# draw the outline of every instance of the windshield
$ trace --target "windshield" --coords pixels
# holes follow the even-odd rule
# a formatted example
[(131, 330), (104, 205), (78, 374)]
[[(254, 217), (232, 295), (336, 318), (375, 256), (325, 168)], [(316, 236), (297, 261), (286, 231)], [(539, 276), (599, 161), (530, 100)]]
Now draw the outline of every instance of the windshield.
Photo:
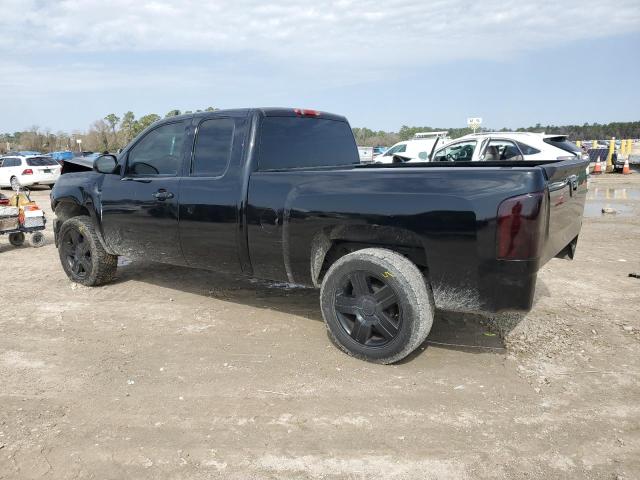
[(384, 156), (391, 156), (396, 153), (402, 153), (406, 151), (406, 144), (399, 144), (392, 147), (384, 153)]

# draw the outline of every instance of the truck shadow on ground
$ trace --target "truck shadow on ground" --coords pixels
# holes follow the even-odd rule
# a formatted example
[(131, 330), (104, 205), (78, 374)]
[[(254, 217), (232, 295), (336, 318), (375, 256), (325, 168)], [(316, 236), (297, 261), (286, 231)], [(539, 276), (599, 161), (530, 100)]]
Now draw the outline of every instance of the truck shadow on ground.
[[(291, 285), (279, 282), (270, 282), (247, 277), (229, 275), (197, 269), (142, 262), (120, 265), (115, 283), (125, 283), (131, 281), (138, 281), (187, 293), (229, 302), (296, 315), (311, 320), (322, 322), (323, 320), (319, 307), (319, 290)], [(525, 315), (496, 315), (489, 317), (478, 314), (437, 310), (432, 329), (426, 342), (403, 362), (409, 361), (428, 348), (439, 348), (476, 353), (506, 353), (506, 348), (503, 339), (523, 319)], [(539, 284), (539, 292), (544, 295), (545, 287)]]

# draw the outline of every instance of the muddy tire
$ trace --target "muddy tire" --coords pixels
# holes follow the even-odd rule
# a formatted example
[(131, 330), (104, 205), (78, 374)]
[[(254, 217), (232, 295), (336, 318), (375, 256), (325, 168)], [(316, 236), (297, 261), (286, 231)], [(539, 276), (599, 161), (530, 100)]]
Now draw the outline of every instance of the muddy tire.
[(9, 234), (9, 240), (10, 244), (17, 247), (23, 245), (25, 240), (25, 236), (24, 233), (20, 232), (17, 232)]
[(109, 282), (114, 278), (117, 267), (117, 256), (108, 254), (104, 249), (98, 238), (91, 218), (87, 216), (77, 216), (66, 220), (60, 228), (58, 250), (63, 269), (71, 280), (86, 286), (98, 286)]
[(386, 249), (368, 248), (351, 253), (341, 258), (330, 267), (323, 280), (320, 297), (322, 313), (331, 339), (341, 349), (348, 354), (367, 361), (384, 364), (396, 362), (404, 358), (424, 342), (431, 328), (435, 309), (431, 290), (420, 270), (409, 260), (400, 254)]

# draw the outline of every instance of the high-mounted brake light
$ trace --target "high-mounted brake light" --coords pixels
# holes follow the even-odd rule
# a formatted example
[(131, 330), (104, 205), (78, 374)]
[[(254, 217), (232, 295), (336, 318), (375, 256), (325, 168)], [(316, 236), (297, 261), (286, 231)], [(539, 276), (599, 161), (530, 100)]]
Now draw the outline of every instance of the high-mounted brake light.
[(320, 112), (316, 110), (310, 109), (301, 109), (297, 108), (293, 110), (295, 111), (296, 115), (303, 116), (320, 116)]
[(22, 175), (31, 175), (33, 174), (33, 170), (31, 169), (25, 169), (22, 173)]
[(514, 197), (505, 200), (498, 206), (497, 222), (497, 255), (499, 259), (514, 260), (522, 260), (536, 258), (539, 254), (541, 243), (543, 214), (546, 210), (544, 202), (546, 198), (545, 192), (538, 192)]

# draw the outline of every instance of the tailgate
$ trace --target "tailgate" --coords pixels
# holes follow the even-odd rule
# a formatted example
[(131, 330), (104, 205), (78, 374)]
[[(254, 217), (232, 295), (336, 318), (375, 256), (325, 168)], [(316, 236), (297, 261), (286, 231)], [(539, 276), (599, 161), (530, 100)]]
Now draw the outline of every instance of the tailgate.
[(549, 218), (547, 236), (542, 256), (543, 263), (556, 256), (568, 257), (572, 258), (576, 240), (580, 231), (587, 190), (587, 181), (586, 168), (589, 162), (578, 158), (543, 165), (539, 167), (545, 171), (547, 179), (547, 188), (549, 195)]

